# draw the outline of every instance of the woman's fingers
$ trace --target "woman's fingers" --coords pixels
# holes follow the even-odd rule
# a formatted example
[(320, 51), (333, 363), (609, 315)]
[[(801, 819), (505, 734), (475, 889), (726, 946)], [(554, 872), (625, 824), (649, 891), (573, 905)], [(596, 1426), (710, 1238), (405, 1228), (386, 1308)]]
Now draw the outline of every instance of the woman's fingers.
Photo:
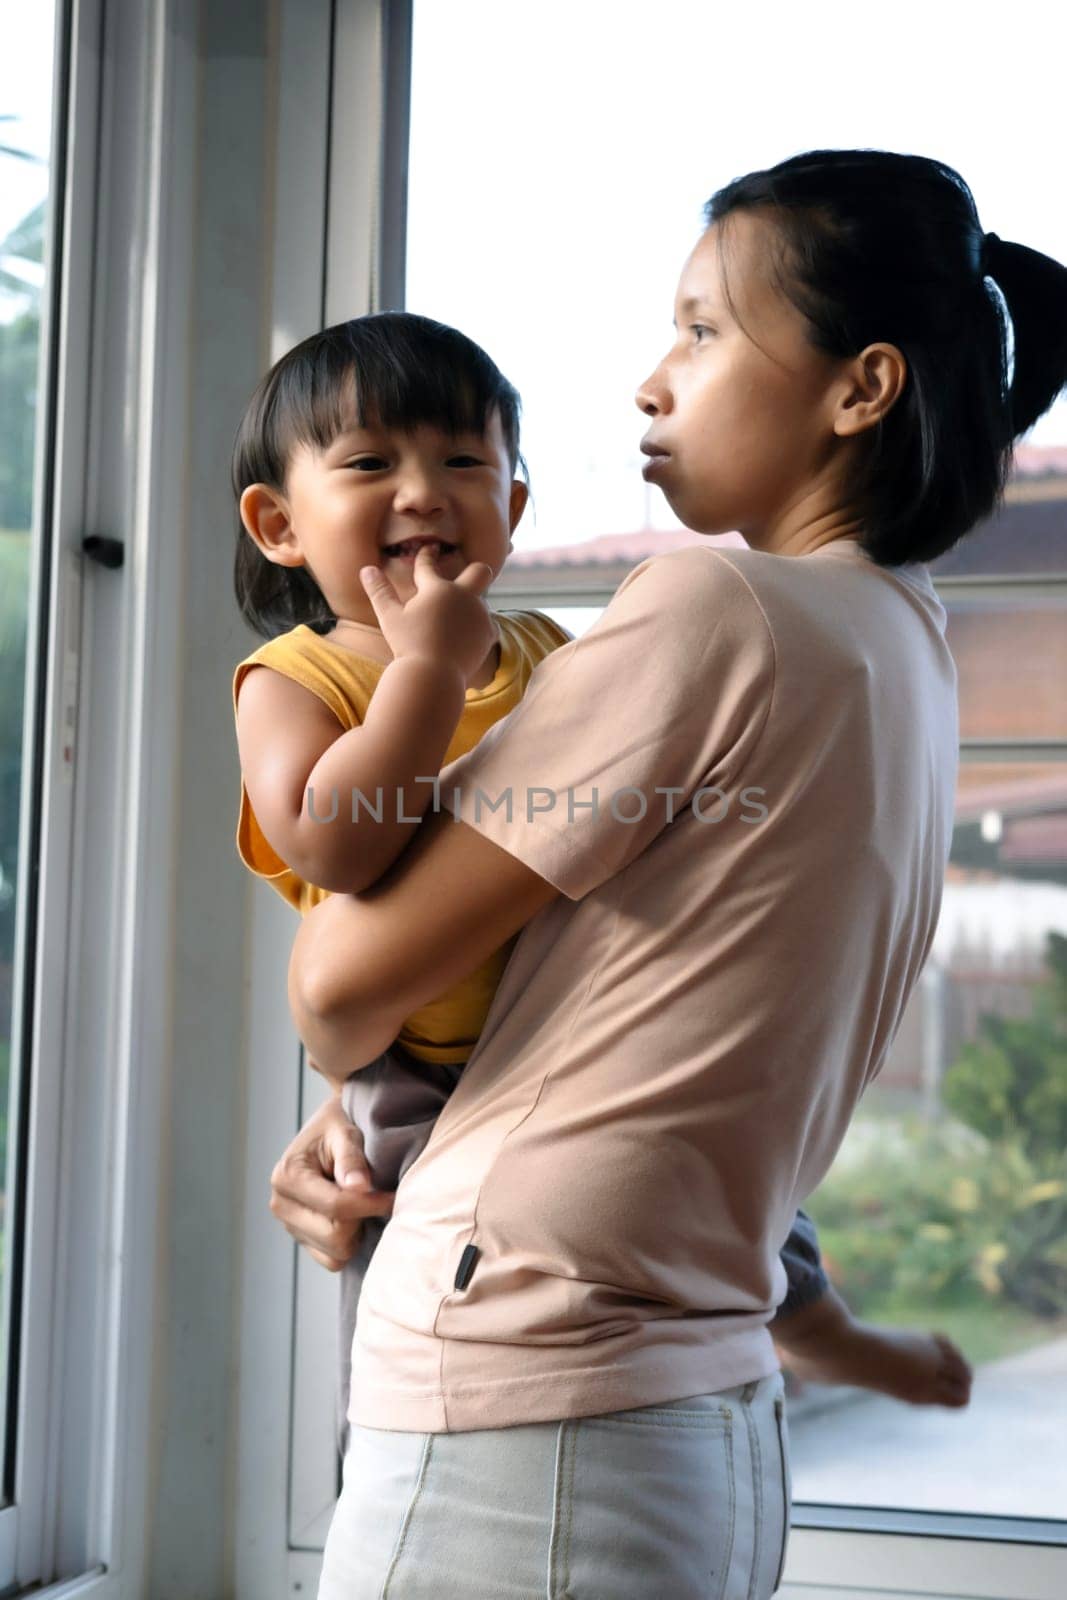
[(272, 1186), (270, 1205), (272, 1213), (282, 1224), (290, 1235), (309, 1250), (322, 1265), (336, 1271), (353, 1255), (358, 1247), (364, 1217), (388, 1215), (392, 1208), (392, 1194), (377, 1199), (338, 1190), (336, 1185), (330, 1185), (335, 1194), (329, 1203), (312, 1206)]
[(272, 1197), (271, 1210), (297, 1243), (308, 1249), (317, 1261), (332, 1271), (339, 1271), (358, 1249), (363, 1218), (331, 1220), (322, 1214), (290, 1201), (277, 1205)]
[(338, 1098), (327, 1100), (305, 1123), (272, 1170), (270, 1209), (290, 1234), (310, 1251), (316, 1260), (331, 1270), (338, 1270), (358, 1248), (362, 1219), (367, 1216), (389, 1216), (395, 1199), (391, 1192), (375, 1190), (363, 1151), (362, 1134), (348, 1118)]
[(340, 1215), (356, 1217), (360, 1214), (357, 1208), (375, 1194), (368, 1177), (365, 1183), (351, 1183), (342, 1188), (334, 1179), (331, 1168), (324, 1167), (321, 1150), (286, 1152), (276, 1165), (271, 1175), (272, 1195), (312, 1209), (330, 1217)]

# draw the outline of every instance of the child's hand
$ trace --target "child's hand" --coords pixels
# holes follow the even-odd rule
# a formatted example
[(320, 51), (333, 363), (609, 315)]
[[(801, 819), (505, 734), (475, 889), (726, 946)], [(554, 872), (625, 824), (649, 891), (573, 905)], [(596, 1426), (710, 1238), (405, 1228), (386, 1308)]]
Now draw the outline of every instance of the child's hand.
[(402, 603), (386, 573), (377, 567), (362, 567), (360, 576), (384, 636), (395, 658), (420, 657), (439, 665), (456, 665), (467, 684), (476, 676), (497, 639), (495, 624), (483, 596), (493, 578), (492, 568), (481, 562), (471, 562), (453, 581), (438, 575), (429, 546), (421, 547), (412, 566), (415, 594)]

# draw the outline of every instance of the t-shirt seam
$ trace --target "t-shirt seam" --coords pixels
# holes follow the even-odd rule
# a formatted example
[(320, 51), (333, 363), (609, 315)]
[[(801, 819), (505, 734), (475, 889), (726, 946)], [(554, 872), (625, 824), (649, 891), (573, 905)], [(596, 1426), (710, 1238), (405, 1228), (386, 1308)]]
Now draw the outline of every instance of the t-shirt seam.
[[(566, 858), (566, 866), (572, 866), (577, 859), (581, 863), (592, 861), (612, 877), (619, 875), (612, 871), (612, 864), (600, 854), (596, 848), (585, 846), (577, 849), (564, 843), (564, 836), (535, 818), (527, 818), (526, 828), (549, 846), (555, 846)], [(462, 799), (459, 814), (452, 810), (449, 800), (445, 798), (446, 790), (441, 789), (442, 801), (455, 820), (469, 826), (548, 882), (565, 898), (576, 902), (586, 896), (587, 890), (578, 895), (572, 895), (542, 869), (541, 863), (535, 866), (509, 846), (508, 842), (485, 830), (484, 819), (469, 822), (462, 816)]]
[[(503, 1135), (491, 1162), (484, 1172), (474, 1199), (470, 1228), (471, 1237), (476, 1236), (478, 1229), (478, 1214), (485, 1186), (501, 1156), (504, 1146), (513, 1133), (533, 1115), (555, 1070), (551, 1066), (544, 1074), (538, 1086), (537, 1092), (524, 1114)], [(558, 1047), (557, 1058), (564, 1056), (595, 981), (602, 969), (614, 944), (620, 912), (619, 902), (616, 897), (613, 923), (600, 959), (590, 973), (584, 990), (575, 1003), (567, 1032)], [(442, 1340), (438, 1379), (447, 1422), (447, 1404), (445, 1394), (444, 1358), (449, 1336), (437, 1333), (437, 1325), (444, 1303), (456, 1290), (445, 1290), (439, 1301), (433, 1320), (432, 1335)]]
[(745, 760), (750, 761), (755, 755), (760, 745), (771, 715), (776, 691), (778, 671), (778, 656), (773, 631), (765, 609), (759, 597), (746, 577), (730, 560), (726, 552), (716, 549), (710, 549), (707, 553), (723, 561), (744, 587), (758, 610), (765, 629), (771, 652), (771, 683), (763, 720)]

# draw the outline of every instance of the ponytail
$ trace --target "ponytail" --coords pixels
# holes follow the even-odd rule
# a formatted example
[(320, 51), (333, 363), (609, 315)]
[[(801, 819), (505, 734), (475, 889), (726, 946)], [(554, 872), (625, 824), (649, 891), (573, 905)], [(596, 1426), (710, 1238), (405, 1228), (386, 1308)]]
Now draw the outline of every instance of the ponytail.
[(1010, 435), (1013, 440), (1025, 433), (1047, 411), (1067, 384), (1067, 266), (1031, 248), (987, 233), (984, 262), (987, 273), (1001, 291), (1012, 323), (1014, 371), (1008, 398), (1010, 410)]

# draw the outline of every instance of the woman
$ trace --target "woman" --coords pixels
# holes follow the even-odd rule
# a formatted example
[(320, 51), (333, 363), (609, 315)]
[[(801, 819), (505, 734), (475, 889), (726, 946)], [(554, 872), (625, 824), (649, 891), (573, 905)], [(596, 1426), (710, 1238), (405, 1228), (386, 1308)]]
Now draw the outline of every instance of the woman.
[[(422, 1156), (405, 1174), (363, 1288), (355, 1346), (345, 1483), (325, 1552), (321, 1596), (648, 1597), (771, 1596), (784, 1564), (790, 1491), (781, 1376), (767, 1327), (785, 1287), (778, 1254), (797, 1207), (827, 1172), (860, 1095), (881, 1066), (934, 935), (952, 829), (957, 743), (956, 684), (940, 606), (925, 566), (996, 508), (1011, 466), (1011, 444), (1052, 402), (1067, 378), (1067, 273), (1057, 262), (983, 232), (964, 180), (938, 162), (880, 152), (820, 151), (799, 156), (719, 190), (678, 286), (675, 343), (636, 396), (648, 420), (645, 470), (686, 524), (709, 535), (739, 529), (750, 548), (676, 551), (635, 568), (592, 631), (539, 666), (523, 704), (441, 777), (441, 804), (386, 881), (359, 900), (336, 895), (303, 922), (290, 969), (290, 1002), (310, 1054), (334, 1078), (378, 1057), (405, 1017), (522, 929), (482, 1037)], [(1011, 385), (1004, 315), (993, 278), (1015, 323)]]

